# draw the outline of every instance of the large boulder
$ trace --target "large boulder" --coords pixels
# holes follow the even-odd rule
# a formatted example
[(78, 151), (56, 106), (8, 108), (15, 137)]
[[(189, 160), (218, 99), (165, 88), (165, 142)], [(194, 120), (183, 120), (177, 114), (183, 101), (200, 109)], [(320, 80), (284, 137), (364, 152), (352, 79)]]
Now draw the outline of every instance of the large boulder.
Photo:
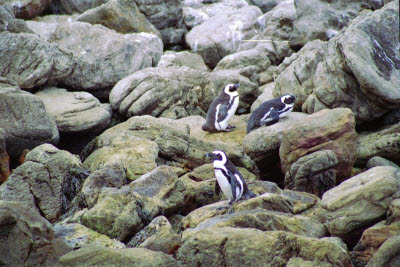
[(386, 240), (379, 248), (376, 253), (372, 256), (371, 260), (369, 261), (367, 265), (368, 267), (379, 266), (395, 266), (399, 264), (400, 262), (400, 235), (395, 235)]
[(120, 249), (108, 248), (93, 246), (87, 246), (69, 253), (61, 257), (58, 263), (58, 266), (100, 266), (98, 265), (109, 266), (113, 265), (122, 266), (160, 266), (173, 267), (178, 266), (178, 262), (173, 257), (160, 252), (158, 252), (143, 248), (134, 248)]
[(86, 178), (87, 174), (78, 158), (66, 151), (60, 150), (49, 144), (44, 144), (30, 151), (26, 156), (25, 163), (16, 168), (7, 181), (0, 186), (0, 199), (4, 200), (17, 201), (23, 202), (32, 209), (40, 213), (51, 222), (55, 221), (71, 207), (72, 200), (81, 188), (82, 181)]
[(0, 117), (0, 128), (4, 129), (5, 133), (5, 141), (8, 154), (13, 158), (18, 158), (24, 149), (32, 149), (35, 147), (44, 143), (48, 143), (57, 144), (59, 140), (59, 133), (55, 121), (46, 112), (44, 104), (40, 98), (29, 93), (21, 90), (17, 87), (7, 86), (0, 89), (0, 113), (2, 114)]
[(204, 71), (208, 71), (209, 69), (205, 64), (203, 59), (200, 55), (187, 51), (176, 52), (172, 51), (167, 51), (165, 52), (164, 52), (157, 66), (160, 67), (169, 67), (176, 66), (178, 67), (185, 66), (190, 68), (199, 70)]
[(160, 38), (152, 34), (141, 33), (139, 34), (120, 34), (101, 25), (93, 25), (82, 22), (61, 23), (52, 36), (51, 41), (58, 44), (60, 48), (73, 54), (76, 65), (72, 74), (63, 80), (63, 84), (74, 89), (89, 91), (100, 96), (104, 97), (108, 96), (110, 90), (116, 82), (128, 75), (143, 68), (150, 67), (156, 65), (161, 56), (163, 46)]
[(0, 32), (7, 31), (15, 33), (24, 32), (26, 32), (31, 33), (32, 31), (28, 28), (27, 24), (24, 20), (16, 18), (12, 6), (5, 5), (1, 5), (0, 8)]
[(246, 266), (253, 265), (257, 266), (272, 265), (284, 265), (295, 258), (300, 258), (312, 266), (330, 265), (339, 266), (351, 266), (351, 261), (346, 250), (342, 246), (337, 244), (329, 239), (320, 239), (302, 236), (290, 233), (279, 231), (270, 231), (264, 232), (257, 229), (235, 228), (228, 227), (216, 228), (212, 227), (199, 231), (185, 231), (182, 236), (183, 244), (178, 251), (178, 259), (184, 265), (192, 266), (196, 265), (221, 266), (225, 265), (230, 266)]
[(25, 19), (30, 19), (39, 16), (47, 10), (50, 4), (51, 0), (4, 0), (0, 2), (3, 5), (9, 6), (12, 7), (17, 18)]
[(362, 173), (349, 179), (332, 189), (324, 193), (321, 203), (323, 208), (327, 211), (324, 215), (329, 232), (333, 235), (342, 237), (349, 240), (364, 227), (370, 226), (380, 220), (387, 212), (390, 204), (398, 191), (400, 187), (400, 171), (396, 168), (384, 166), (386, 167), (376, 167)]
[(337, 178), (337, 182), (339, 183), (350, 176), (355, 160), (357, 134), (355, 130), (355, 123), (354, 116), (350, 109), (344, 108), (338, 108), (331, 110), (323, 110), (317, 113), (313, 114), (294, 124), (283, 132), (282, 141), (279, 151), (283, 171), (285, 173), (289, 171), (292, 164), (297, 161), (301, 157), (314, 152), (322, 150), (332, 150), (336, 155), (339, 164), (335, 167)]
[(2, 32), (0, 35), (0, 56), (2, 60), (0, 62), (0, 73), (5, 77), (15, 82), (23, 89), (31, 89), (47, 83), (56, 83), (70, 75), (73, 67), (73, 63), (71, 55), (60, 49), (54, 44), (48, 42), (31, 33), (20, 33)]
[(244, 6), (240, 8), (224, 8), (222, 5), (222, 8), (206, 21), (192, 28), (186, 36), (186, 41), (192, 51), (200, 54), (203, 58), (205, 62), (209, 67), (214, 68), (222, 58), (237, 51), (240, 41), (244, 39), (249, 39), (255, 35), (255, 22), (258, 16), (262, 14), (259, 8), (254, 6)]
[(49, 87), (34, 94), (37, 96), (43, 101), (48, 114), (55, 119), (58, 128), (61, 133), (99, 132), (108, 126), (111, 120), (112, 112), (111, 108), (109, 104), (101, 104), (99, 100), (89, 93), (85, 92), (69, 92), (64, 89), (52, 87)]
[(113, 88), (110, 94), (110, 102), (113, 108), (122, 114), (128, 117), (143, 115), (150, 115), (157, 117), (181, 118), (193, 115), (205, 115), (209, 106), (214, 99), (223, 89), (228, 83), (240, 83), (241, 85), (238, 90), (241, 100), (239, 106), (239, 110), (244, 110), (249, 109), (252, 102), (258, 96), (259, 92), (257, 86), (246, 78), (232, 71), (226, 71), (206, 72), (186, 67), (158, 67), (145, 69), (136, 72), (119, 81)]
[(110, 29), (114, 29), (116, 31), (120, 33), (133, 33), (146, 32), (155, 34), (161, 37), (161, 36), (157, 29), (146, 18), (139, 10), (137, 5), (136, 5), (135, 1), (123, 0), (109, 0), (104, 4), (94, 8), (88, 10), (82, 14), (78, 18), (77, 16), (77, 21), (86, 22), (94, 25), (96, 24), (100, 24)]
[(35, 210), (21, 202), (7, 201), (0, 200), (0, 230), (0, 261), (2, 265), (9, 266), (55, 266), (60, 256), (61, 256), (72, 250), (62, 239), (55, 238), (54, 230), (49, 222), (45, 219)]

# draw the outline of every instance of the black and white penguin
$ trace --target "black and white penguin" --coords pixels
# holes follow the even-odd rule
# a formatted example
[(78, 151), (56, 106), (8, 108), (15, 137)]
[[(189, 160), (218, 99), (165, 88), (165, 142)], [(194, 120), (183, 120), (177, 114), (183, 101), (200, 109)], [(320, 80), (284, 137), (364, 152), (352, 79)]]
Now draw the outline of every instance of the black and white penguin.
[(210, 132), (228, 132), (233, 131), (234, 126), (228, 124), (229, 120), (235, 113), (239, 103), (239, 95), (237, 90), (240, 84), (228, 84), (216, 99), (215, 98), (209, 107), (206, 118), (206, 122), (202, 126), (202, 130)]
[(228, 197), (229, 201), (229, 206), (232, 206), (233, 202), (235, 202), (241, 199), (247, 199), (257, 196), (250, 190), (249, 190), (242, 175), (234, 165), (227, 157), (226, 153), (221, 150), (216, 150), (211, 153), (207, 153), (206, 156), (212, 158), (213, 160), (214, 171), (219, 185), (224, 194)]
[(268, 126), (277, 123), (279, 119), (289, 114), (293, 109), (294, 104), (296, 96), (291, 94), (287, 94), (287, 95), (264, 102), (252, 113), (249, 119), (247, 126), (247, 133), (250, 133), (251, 131), (260, 127), (263, 125), (267, 125)]

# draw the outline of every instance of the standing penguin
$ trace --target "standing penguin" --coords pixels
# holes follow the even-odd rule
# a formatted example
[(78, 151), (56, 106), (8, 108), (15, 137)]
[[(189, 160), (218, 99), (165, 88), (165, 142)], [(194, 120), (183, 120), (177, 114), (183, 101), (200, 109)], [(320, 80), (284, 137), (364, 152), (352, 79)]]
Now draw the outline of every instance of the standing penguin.
[(241, 199), (248, 199), (256, 196), (252, 191), (248, 189), (244, 179), (242, 175), (228, 158), (225, 152), (221, 150), (216, 150), (211, 153), (207, 153), (206, 156), (213, 158), (213, 163), (215, 175), (218, 183), (224, 194), (228, 197), (229, 201), (229, 208), (235, 202)]
[(287, 94), (287, 95), (264, 102), (252, 113), (249, 119), (247, 126), (247, 133), (250, 133), (251, 131), (260, 127), (263, 125), (271, 125), (277, 123), (279, 119), (285, 116), (290, 113), (293, 109), (294, 103), (296, 96), (295, 95)]
[(220, 94), (211, 104), (209, 108), (207, 113), (206, 122), (202, 126), (202, 130), (210, 132), (228, 132), (233, 131), (234, 126), (228, 124), (230, 119), (235, 113), (239, 103), (239, 95), (237, 89), (241, 84), (228, 84)]

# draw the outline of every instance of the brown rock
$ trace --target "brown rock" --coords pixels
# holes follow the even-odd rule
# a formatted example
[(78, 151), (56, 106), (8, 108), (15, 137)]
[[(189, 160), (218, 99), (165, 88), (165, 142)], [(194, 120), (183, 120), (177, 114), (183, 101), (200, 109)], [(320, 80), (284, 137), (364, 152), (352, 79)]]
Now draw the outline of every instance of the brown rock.
[(350, 176), (355, 160), (355, 156), (357, 136), (355, 129), (355, 121), (354, 116), (350, 109), (344, 108), (336, 108), (338, 109), (325, 110), (315, 113), (296, 123), (292, 127), (287, 129), (283, 132), (282, 141), (279, 152), (283, 172), (285, 173), (289, 171), (292, 164), (298, 160), (299, 158), (317, 151), (324, 150), (331, 150), (335, 153), (338, 160), (338, 164), (335, 168), (337, 175), (337, 183), (341, 182)]
[(5, 138), (5, 134), (4, 130), (0, 129), (0, 184), (4, 183), (10, 175), (9, 162), (10, 164), (10, 158), (6, 150)]

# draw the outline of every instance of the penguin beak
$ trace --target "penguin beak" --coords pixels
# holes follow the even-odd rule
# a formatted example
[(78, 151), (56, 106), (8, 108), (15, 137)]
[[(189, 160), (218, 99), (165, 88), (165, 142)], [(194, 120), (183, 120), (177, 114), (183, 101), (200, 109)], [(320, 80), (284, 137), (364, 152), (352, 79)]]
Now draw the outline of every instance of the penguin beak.
[(206, 158), (210, 158), (214, 159), (214, 154), (212, 153), (206, 153), (205, 156)]
[(238, 84), (235, 84), (236, 89), (241, 86), (240, 83), (236, 83)]

